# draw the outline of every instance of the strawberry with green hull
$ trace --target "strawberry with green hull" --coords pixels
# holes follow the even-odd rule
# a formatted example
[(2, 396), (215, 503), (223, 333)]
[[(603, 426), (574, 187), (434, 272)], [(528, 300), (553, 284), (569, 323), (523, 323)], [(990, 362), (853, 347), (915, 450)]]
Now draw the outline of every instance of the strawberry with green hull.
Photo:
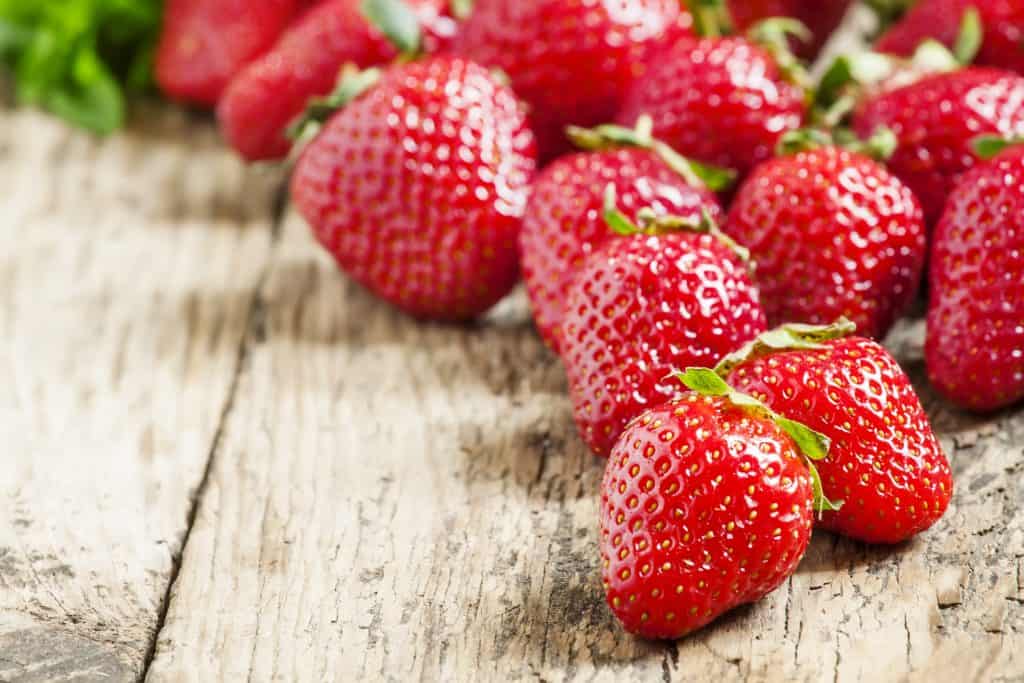
[(455, 28), (454, 22), (442, 13), (448, 0), (326, 0), (302, 16), (281, 38), (272, 50), (248, 66), (232, 80), (218, 106), (218, 118), (222, 132), (230, 144), (248, 161), (282, 159), (288, 154), (292, 143), (286, 136), (287, 127), (303, 112), (310, 98), (325, 95), (331, 91), (343, 66), (350, 63), (363, 69), (393, 60), (400, 53), (434, 52), (449, 39)]
[(855, 327), (846, 320), (824, 327), (789, 325), (772, 331), (722, 361), (715, 370), (738, 390), (757, 398), (779, 414), (797, 420), (827, 437), (831, 444), (828, 456), (817, 464), (826, 498), (844, 502), (840, 510), (822, 512), (818, 526), (869, 543), (892, 544), (902, 542), (931, 527), (942, 517), (950, 502), (953, 485), (949, 464), (910, 381), (898, 364), (877, 342), (851, 335)]
[(881, 339), (912, 303), (920, 282), (926, 256), (926, 231), (921, 206), (908, 188), (879, 163), (860, 153), (835, 146), (827, 138), (817, 143), (813, 133), (788, 135), (800, 152), (782, 155), (757, 167), (740, 188), (729, 213), (725, 232), (749, 249), (758, 266), (757, 277), (769, 323), (775, 326), (787, 322), (826, 324), (843, 315), (853, 320), (867, 336)]
[(672, 398), (680, 392), (679, 383), (666, 377), (677, 368), (693, 365), (712, 365), (729, 352), (766, 329), (765, 317), (743, 253), (707, 219), (696, 225), (674, 217), (658, 217), (648, 211), (640, 212), (641, 227), (634, 225), (609, 202), (606, 214), (613, 229), (630, 236), (609, 241), (584, 263), (568, 292), (561, 344), (575, 417), (582, 438), (598, 456), (607, 456), (625, 425), (642, 411)]
[(337, 94), (343, 108), (332, 116), (299, 158), (291, 183), (291, 197), (319, 240), (349, 275), (385, 300), (418, 318), (460, 322), (481, 315), (506, 295), (518, 280), (517, 239), (529, 187), (535, 168), (535, 145), (520, 100), (484, 67), (459, 58), (434, 57), (385, 70), (377, 83), (365, 73), (344, 84)]
[(677, 639), (699, 629), (735, 607), (762, 599), (793, 573), (805, 552), (812, 532), (815, 508), (836, 507), (817, 495), (812, 461), (827, 454), (828, 440), (801, 425), (781, 417), (730, 388), (710, 370), (690, 369), (681, 378), (694, 391), (640, 415), (628, 425), (611, 453), (602, 484), (600, 510), (600, 545), (607, 602), (627, 631), (652, 639)]
[(900, 144), (888, 162), (889, 169), (911, 188), (922, 204), (929, 227), (938, 220), (948, 196), (961, 174), (973, 167), (978, 160), (970, 142), (981, 133), (1010, 137), (1024, 134), (1024, 77), (1011, 72), (987, 68), (966, 68), (954, 72), (929, 75), (909, 85), (885, 92), (861, 103), (854, 115), (853, 123), (858, 135), (869, 135), (882, 126), (894, 131)]
[(516, 92), (530, 105), (532, 122), (539, 139), (542, 158), (550, 160), (569, 148), (562, 131), (566, 125), (593, 126), (612, 120), (621, 107), (623, 95), (633, 83), (646, 79), (648, 68), (660, 51), (689, 33), (692, 22), (678, 0), (632, 0), (628, 2), (567, 2), (563, 0), (474, 0), (473, 9), (453, 43), (454, 52), (507, 73)]
[(569, 136), (586, 151), (559, 158), (543, 170), (533, 185), (520, 236), (521, 264), (537, 327), (545, 341), (557, 352), (566, 293), (586, 258), (608, 240), (620, 237), (608, 225), (603, 216), (604, 190), (611, 184), (622, 208), (632, 214), (646, 207), (661, 216), (673, 215), (697, 223), (706, 211), (716, 223), (725, 215), (713, 191), (723, 189), (731, 181), (728, 173), (695, 165), (679, 156), (650, 136), (648, 118), (633, 130), (612, 126), (602, 126), (592, 130), (572, 129)]
[(630, 126), (643, 115), (652, 116), (654, 124), (653, 134), (687, 157), (701, 162), (735, 170), (742, 176), (759, 163), (771, 157), (778, 141), (785, 132), (799, 128), (804, 122), (806, 73), (787, 49), (789, 33), (806, 31), (798, 24), (784, 20), (762, 24), (758, 32), (765, 42), (759, 43), (743, 37), (719, 37), (728, 22), (714, 2), (697, 13), (696, 29), (704, 38), (678, 40), (652, 64), (646, 77), (638, 81), (627, 95), (616, 121)]
[[(965, 174), (951, 195), (934, 235), (930, 267), (931, 296), (925, 352), (929, 378), (939, 391), (958, 406), (983, 413), (1007, 407), (1024, 399), (1024, 146), (1017, 144)], [(981, 140), (979, 152), (986, 157), (1001, 150), (1004, 144), (998, 140)]]
[(168, 0), (164, 10), (164, 24), (156, 56), (156, 80), (163, 92), (172, 98), (200, 105), (214, 106), (233, 77), (246, 65), (271, 48), (281, 34), (305, 4), (297, 0)]
[(1024, 73), (1024, 0), (920, 0), (900, 21), (890, 28), (877, 42), (876, 49), (883, 52), (904, 56), (911, 56), (921, 43), (929, 39), (934, 39), (951, 49), (956, 46), (965, 13), (973, 8), (978, 12), (984, 27), (984, 38), (975, 63), (982, 66), (989, 66)]

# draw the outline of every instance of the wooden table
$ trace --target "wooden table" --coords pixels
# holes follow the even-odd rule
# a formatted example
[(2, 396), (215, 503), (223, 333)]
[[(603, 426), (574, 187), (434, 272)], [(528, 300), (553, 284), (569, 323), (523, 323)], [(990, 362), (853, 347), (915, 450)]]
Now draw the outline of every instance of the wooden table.
[(952, 509), (937, 527), (902, 548), (873, 548), (819, 533), (797, 574), (768, 599), (674, 645), (643, 643), (622, 633), (603, 604), (596, 547), (596, 493), (603, 468), (575, 436), (562, 371), (532, 330), (521, 293), (476, 328), (419, 325), (374, 300), (342, 277), (286, 206), (280, 169), (244, 167), (220, 146), (211, 121), (154, 104), (140, 109), (129, 131), (100, 142), (35, 112), (0, 113), (0, 184), (3, 188), (0, 263), (0, 502), (0, 681), (100, 680), (477, 680), (912, 681), (1024, 680), (1024, 411), (983, 418), (962, 415), (936, 399), (923, 380), (920, 321), (903, 324), (889, 341), (915, 379), (955, 468), (957, 487)]

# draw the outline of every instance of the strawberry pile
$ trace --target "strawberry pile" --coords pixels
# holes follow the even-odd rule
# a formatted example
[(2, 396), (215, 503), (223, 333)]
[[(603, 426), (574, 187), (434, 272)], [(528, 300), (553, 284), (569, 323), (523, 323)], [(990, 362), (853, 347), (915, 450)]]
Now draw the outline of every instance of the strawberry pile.
[(930, 528), (945, 514), (953, 493), (952, 471), (909, 378), (880, 342), (926, 289), (929, 299), (925, 353), (929, 378), (941, 395), (964, 409), (992, 412), (1024, 400), (1024, 82), (1019, 42), (1024, 26), (1024, 3), (921, 1), (878, 44), (881, 52), (840, 57), (815, 80), (801, 61), (821, 47), (850, 5), (849, 1), (509, 0), (268, 0), (255, 12), (235, 0), (171, 0), (157, 65), (164, 90), (183, 100), (214, 105), (226, 139), (248, 160), (294, 159), (291, 200), (344, 272), (386, 302), (421, 320), (469, 321), (486, 313), (523, 279), (540, 336), (563, 360), (581, 439), (608, 463), (600, 494), (600, 550), (608, 604), (627, 630), (651, 638), (680, 638), (740, 604), (758, 600), (791, 576), (816, 530), (837, 533), (867, 543), (898, 544)]

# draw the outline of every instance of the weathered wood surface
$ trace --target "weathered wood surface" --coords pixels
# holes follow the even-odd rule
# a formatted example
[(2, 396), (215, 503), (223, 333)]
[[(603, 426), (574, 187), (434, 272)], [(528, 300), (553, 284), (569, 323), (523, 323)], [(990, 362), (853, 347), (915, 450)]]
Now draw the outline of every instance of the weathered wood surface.
[[(1024, 495), (1024, 416), (1013, 413), (990, 419), (965, 418), (932, 399), (919, 382), (957, 471), (955, 507), (937, 528), (903, 548), (870, 548), (820, 533), (796, 576), (769, 599), (673, 646), (645, 644), (622, 634), (603, 605), (596, 548), (596, 492), (602, 468), (575, 436), (560, 366), (535, 337), (520, 300), (477, 328), (453, 329), (417, 324), (387, 309), (345, 280), (311, 242), (300, 220), (290, 217), (257, 303), (259, 323), (248, 341), (239, 389), (183, 561), (149, 679), (156, 681), (235, 679), (272, 680), (614, 680), (808, 680), (871, 681), (900, 679), (983, 680), (1024, 678), (1024, 590), (1020, 575), (1024, 552), (1018, 506)], [(892, 341), (916, 379), (921, 380), (920, 325), (906, 325)]]
[(0, 387), (1, 498), (6, 514), (0, 517), (0, 681), (89, 680), (214, 681), (369, 680), (1024, 681), (1024, 409), (984, 419), (959, 414), (932, 396), (923, 378), (920, 322), (903, 325), (889, 341), (919, 386), (956, 471), (954, 507), (936, 528), (901, 548), (872, 548), (818, 533), (797, 574), (770, 597), (677, 644), (648, 644), (622, 634), (603, 604), (596, 547), (596, 498), (603, 465), (588, 454), (574, 431), (561, 368), (532, 331), (521, 294), (475, 328), (420, 325), (383, 306), (340, 275), (294, 214), (275, 232), (276, 176), (261, 169), (245, 171), (218, 144), (209, 123), (157, 108), (130, 132), (100, 144), (26, 111), (0, 114), (0, 177), (6, 192), (0, 205)]
[(0, 415), (0, 502), (0, 680), (134, 679), (144, 671), (192, 509), (193, 499), (230, 396), (255, 288), (268, 259), (277, 175), (245, 170), (219, 143), (212, 127), (165, 108), (143, 107), (130, 132), (100, 143), (35, 112), (0, 112)]

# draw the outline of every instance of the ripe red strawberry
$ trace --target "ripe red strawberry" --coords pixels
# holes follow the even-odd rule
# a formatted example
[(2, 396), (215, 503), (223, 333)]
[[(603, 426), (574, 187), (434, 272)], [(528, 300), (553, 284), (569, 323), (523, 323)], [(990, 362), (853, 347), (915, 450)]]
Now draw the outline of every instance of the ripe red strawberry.
[(851, 0), (729, 0), (727, 5), (738, 30), (745, 31), (761, 20), (778, 17), (789, 17), (798, 20), (808, 28), (813, 36), (813, 40), (808, 43), (794, 42), (794, 48), (800, 56), (811, 57), (817, 54), (840, 24), (851, 4)]
[(1020, 0), (920, 0), (898, 23), (891, 27), (879, 40), (876, 47), (879, 51), (909, 57), (923, 41), (933, 38), (953, 49), (959, 36), (965, 12), (972, 7), (978, 11), (984, 30), (984, 38), (975, 63), (1024, 73), (1024, 50), (1021, 46), (1024, 39), (1024, 3)]
[[(677, 639), (699, 628), (735, 607), (758, 600), (779, 586), (795, 570), (809, 543), (814, 515), (814, 483), (797, 442), (765, 411), (735, 404), (729, 396), (711, 396), (692, 393), (645, 413), (630, 423), (613, 449), (604, 475), (600, 511), (600, 544), (607, 601), (627, 631), (649, 638)], [(819, 435), (815, 435), (814, 457), (825, 454)]]
[(298, 0), (262, 0), (258, 3), (247, 0), (168, 0), (164, 12), (164, 23), (156, 57), (156, 79), (163, 92), (171, 97), (201, 105), (215, 105), (231, 78), (248, 63), (270, 48), (304, 4)]
[[(307, 13), (286, 32), (272, 50), (248, 66), (232, 80), (218, 107), (218, 116), (224, 137), (242, 156), (251, 161), (284, 158), (292, 146), (285, 133), (288, 126), (301, 114), (312, 97), (325, 95), (333, 88), (343, 65), (350, 64), (363, 68), (384, 63), (398, 56), (398, 48), (362, 10), (363, 0), (326, 0)], [(427, 31), (425, 38), (428, 51), (437, 47), (454, 29), (454, 23), (441, 13), (446, 0), (405, 0)]]
[(615, 0), (611, 2), (566, 2), (562, 0), (478, 0), (455, 41), (454, 50), (488, 66), (498, 67), (508, 75), (517, 93), (531, 106), (531, 118), (539, 139), (542, 156), (548, 159), (567, 149), (562, 130), (567, 124), (592, 126), (611, 120), (621, 107), (622, 97), (631, 84), (644, 77), (656, 52), (689, 32), (692, 21), (678, 0)]
[(721, 222), (724, 213), (716, 197), (701, 179), (673, 168), (651, 148), (613, 146), (607, 149), (583, 152), (563, 157), (550, 164), (534, 182), (520, 237), (521, 264), (537, 327), (546, 342), (558, 351), (566, 292), (585, 259), (605, 242), (617, 237), (603, 216), (604, 190), (611, 184), (622, 207), (631, 214), (648, 207), (657, 215), (675, 215), (691, 222), (699, 222), (705, 211), (716, 222)]
[(980, 134), (1011, 136), (1024, 134), (1024, 77), (1004, 71), (982, 68), (969, 68), (954, 72), (930, 75), (910, 85), (887, 92), (864, 102), (855, 114), (854, 124), (858, 134), (867, 135), (883, 126), (892, 130), (899, 139), (899, 147), (888, 163), (889, 168), (910, 187), (921, 202), (927, 223), (932, 226), (941, 213), (947, 197), (960, 175), (975, 164), (978, 159), (969, 143)]
[[(585, 262), (567, 293), (562, 348), (577, 425), (582, 437), (596, 454), (606, 457), (625, 425), (642, 411), (676, 396), (680, 390), (678, 382), (667, 377), (674, 369), (711, 364), (766, 329), (765, 316), (745, 263), (722, 235), (709, 233), (699, 234), (676, 224), (676, 230), (660, 234), (640, 234), (608, 242)], [(658, 231), (657, 223), (645, 226), (646, 232)], [(713, 229), (705, 222), (703, 230)]]
[(946, 511), (953, 491), (950, 467), (910, 381), (895, 360), (878, 343), (861, 337), (843, 337), (854, 329), (846, 320), (829, 327), (788, 326), (768, 333), (754, 343), (724, 360), (717, 369), (735, 389), (757, 398), (778, 413), (797, 420), (828, 437), (832, 445), (827, 458), (817, 464), (826, 498), (844, 503), (838, 511), (825, 511), (818, 526), (870, 543), (899, 543), (932, 526)]
[(880, 164), (865, 156), (832, 146), (825, 146), (774, 159), (756, 168), (739, 190), (730, 211), (725, 231), (750, 250), (757, 265), (757, 278), (770, 325), (792, 322), (825, 324), (846, 315), (868, 336), (881, 339), (915, 298), (926, 257), (926, 233), (921, 207), (909, 189)]
[(777, 143), (784, 132), (801, 127), (806, 103), (802, 89), (784, 79), (774, 57), (766, 50), (742, 38), (707, 38), (698, 40), (679, 40), (652, 64), (646, 76), (637, 83), (627, 96), (618, 121), (629, 126), (645, 113), (653, 118), (655, 135), (686, 156), (703, 162), (737, 170), (742, 176), (755, 165), (772, 156)]
[(993, 411), (1024, 399), (1024, 148), (1017, 146), (965, 174), (951, 195), (935, 233), (930, 265), (931, 299), (928, 317), (926, 356), (929, 377), (940, 392), (958, 405), (976, 411)]
[(335, 114), (301, 156), (292, 179), (292, 199), (321, 242), (350, 276), (389, 302), (417, 317), (449, 321), (464, 320), (481, 314), (506, 295), (518, 280), (517, 237), (535, 164), (535, 144), (519, 100), (485, 68), (462, 59), (437, 57), (388, 69), (374, 87)]

